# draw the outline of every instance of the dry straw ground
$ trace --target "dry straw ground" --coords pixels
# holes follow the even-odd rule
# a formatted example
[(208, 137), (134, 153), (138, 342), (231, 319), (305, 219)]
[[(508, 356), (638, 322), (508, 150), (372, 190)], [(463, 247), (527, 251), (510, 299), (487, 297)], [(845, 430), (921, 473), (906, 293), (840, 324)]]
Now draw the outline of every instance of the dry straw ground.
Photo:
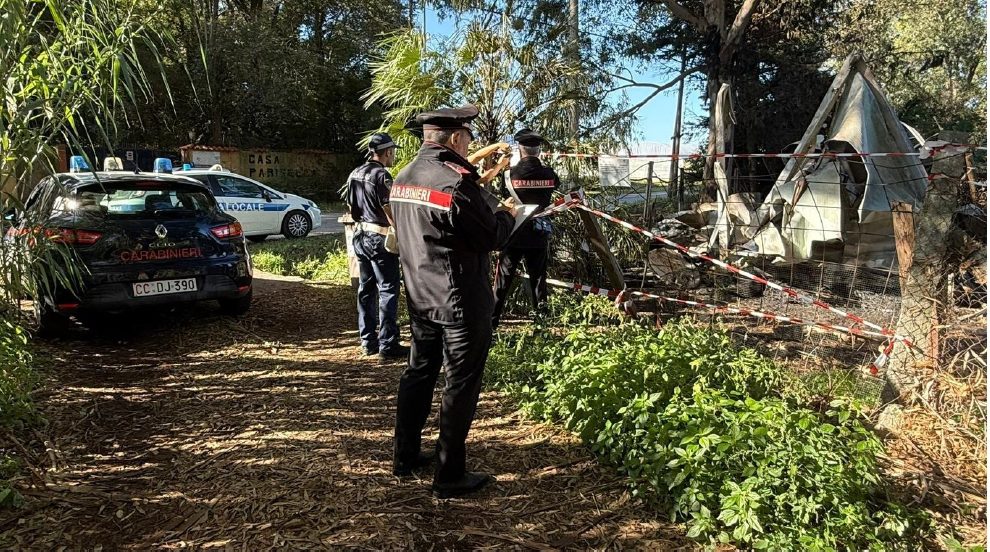
[(668, 550), (691, 547), (682, 532), (630, 498), (620, 478), (591, 460), (589, 452), (574, 437), (553, 428), (521, 419), (497, 393), (485, 391), (469, 444), (471, 466), (494, 473), (498, 482), (476, 498), (442, 502), (429, 496), (429, 471), (421, 479), (399, 480), (390, 474), (391, 431), (394, 417), (394, 392), (402, 365), (361, 358), (356, 342), (354, 298), (349, 287), (313, 285), (259, 273), (255, 304), (247, 318), (224, 319), (213, 306), (196, 306), (120, 321), (98, 333), (82, 332), (44, 346), (49, 381), (39, 400), (49, 425), (21, 443), (32, 470), (18, 485), (27, 500), (25, 510), (0, 516), (0, 548), (57, 549), (133, 549), (193, 547), (257, 550), (275, 547), (397, 549), (490, 548), (494, 549), (629, 548)]

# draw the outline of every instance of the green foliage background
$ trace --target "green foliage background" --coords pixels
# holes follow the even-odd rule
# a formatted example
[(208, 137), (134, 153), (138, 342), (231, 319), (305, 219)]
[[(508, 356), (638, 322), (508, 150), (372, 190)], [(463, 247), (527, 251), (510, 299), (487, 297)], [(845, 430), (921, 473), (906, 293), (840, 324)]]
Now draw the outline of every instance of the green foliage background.
[[(135, 4), (101, 0), (75, 0), (69, 3), (52, 0), (0, 0), (0, 95), (0, 213), (16, 213), (25, 228), (37, 228), (49, 213), (39, 213), (41, 221), (22, 209), (20, 200), (40, 178), (54, 171), (54, 146), (61, 143), (87, 149), (112, 143), (120, 129), (132, 123), (127, 110), (152, 97), (151, 75), (162, 73), (160, 48), (169, 42), (168, 33), (152, 30), (148, 25), (158, 13), (155, 5), (142, 10)], [(18, 431), (37, 420), (31, 395), (41, 379), (30, 351), (27, 328), (31, 324), (20, 303), (24, 298), (33, 298), (36, 308), (49, 299), (54, 285), (76, 290), (82, 273), (71, 249), (39, 232), (6, 234), (0, 243), (0, 397), (0, 434)], [(20, 498), (6, 481), (19, 472), (12, 445), (5, 439), (0, 440), (0, 507), (19, 504)], [(0, 232), (5, 235), (10, 221), (0, 222)], [(39, 198), (39, 203), (50, 205), (53, 198)], [(168, 99), (168, 86), (160, 92)]]
[[(161, 6), (157, 26), (174, 34), (177, 46), (165, 52), (165, 76), (152, 84), (156, 93), (151, 101), (132, 110), (135, 120), (141, 120), (119, 136), (119, 143), (143, 144), (151, 147), (174, 148), (192, 142), (243, 147), (320, 149), (343, 153), (358, 151), (355, 146), (362, 133), (377, 126), (381, 115), (377, 109), (365, 110), (359, 97), (370, 84), (369, 58), (379, 49), (376, 43), (382, 36), (404, 26), (402, 5), (396, 1), (376, 2), (309, 0), (219, 2), (215, 1), (166, 0)], [(130, 0), (138, 10), (155, 10), (158, 3)], [(171, 87), (174, 103), (159, 92)]]

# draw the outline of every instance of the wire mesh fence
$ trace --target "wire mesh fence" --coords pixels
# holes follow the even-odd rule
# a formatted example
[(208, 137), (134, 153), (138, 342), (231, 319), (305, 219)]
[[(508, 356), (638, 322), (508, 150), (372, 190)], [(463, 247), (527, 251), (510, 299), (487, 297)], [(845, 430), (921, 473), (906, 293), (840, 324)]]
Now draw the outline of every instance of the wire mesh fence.
[[(707, 205), (689, 193), (694, 209), (678, 212), (676, 203), (667, 198), (662, 179), (651, 189), (640, 185), (597, 189), (585, 198), (589, 206), (648, 231), (646, 237), (603, 220), (600, 225), (625, 273), (625, 287), (702, 304), (688, 305), (660, 299), (656, 316), (686, 316), (723, 325), (743, 342), (759, 348), (826, 393), (838, 387), (878, 406), (891, 398), (888, 370), (872, 370), (890, 354), (890, 336), (862, 334), (860, 320), (891, 333), (902, 332), (921, 342), (910, 347), (899, 341), (895, 346), (910, 350), (910, 362), (917, 372), (932, 371), (939, 377), (915, 377), (912, 386), (895, 389), (897, 393), (919, 394), (928, 404), (947, 404), (956, 391), (986, 377), (975, 359), (986, 357), (986, 208), (985, 161), (974, 163), (971, 153), (954, 153), (946, 157), (967, 161), (955, 175), (940, 167), (938, 173), (956, 193), (943, 235), (950, 241), (927, 272), (933, 319), (915, 328), (902, 312), (907, 274), (899, 268), (894, 213), (865, 213), (862, 202), (863, 188), (844, 175), (855, 160), (821, 160), (838, 166), (838, 178), (809, 182), (808, 204), (818, 218), (790, 216), (759, 223), (757, 209), (767, 205), (765, 193), (746, 197), (733, 196)], [(551, 274), (570, 282), (605, 285), (605, 268), (585, 241), (585, 230), (575, 216), (556, 217)], [(801, 255), (785, 248), (784, 254), (765, 254), (752, 244), (760, 229), (775, 224), (777, 234), (799, 238), (807, 245)], [(778, 285), (767, 285), (650, 238), (650, 232), (697, 251), (715, 251), (734, 266)], [(985, 393), (970, 392), (965, 419), (985, 418)], [(818, 201), (813, 183), (841, 188), (832, 201)], [(726, 248), (714, 237), (722, 223), (732, 228), (726, 233), (735, 246)], [(880, 190), (894, 190), (897, 182), (879, 182)], [(950, 415), (961, 415), (962, 405), (954, 405)], [(849, 312), (849, 318), (836, 317), (835, 312)], [(913, 217), (932, 216), (915, 211)]]

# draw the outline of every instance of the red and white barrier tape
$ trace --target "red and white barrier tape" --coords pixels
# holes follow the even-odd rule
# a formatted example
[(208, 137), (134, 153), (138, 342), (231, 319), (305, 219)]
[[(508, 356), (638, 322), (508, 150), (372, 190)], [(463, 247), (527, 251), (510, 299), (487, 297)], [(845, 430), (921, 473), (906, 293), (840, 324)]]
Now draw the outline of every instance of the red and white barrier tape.
[(805, 304), (811, 305), (834, 314), (851, 321), (855, 324), (869, 327), (887, 337), (904, 343), (910, 347), (915, 347), (910, 339), (896, 334), (894, 331), (866, 320), (858, 316), (830, 305), (805, 293), (792, 288), (756, 275), (750, 272), (726, 262), (691, 250), (661, 235), (656, 234), (608, 214), (590, 207), (581, 202), (574, 207), (581, 209), (630, 230), (641, 234), (672, 247), (688, 256), (701, 259), (733, 273), (781, 292)]
[[(824, 322), (807, 320), (797, 317), (778, 314), (774, 313), (702, 302), (659, 295), (647, 292), (634, 290), (627, 290), (628, 295), (659, 300), (665, 302), (680, 304), (692, 307), (710, 309), (718, 313), (735, 314), (788, 323), (801, 326), (817, 326), (824, 329), (854, 335), (860, 337), (870, 337), (888, 340), (891, 336), (878, 332)], [(580, 284), (571, 283), (547, 278), (547, 284), (553, 286), (611, 298), (616, 298), (622, 290), (613, 290)], [(522, 277), (528, 277), (524, 273)]]
[(558, 200), (553, 206), (536, 216), (546, 216), (572, 208), (581, 209), (632, 231), (639, 233), (676, 249), (683, 254), (706, 261), (728, 271), (781, 292), (803, 303), (832, 313), (851, 321), (856, 325), (862, 325), (871, 328), (880, 334), (894, 340), (905, 343), (909, 347), (916, 348), (910, 339), (899, 335), (889, 329), (866, 320), (858, 316), (830, 305), (805, 293), (769, 280), (726, 262), (692, 250), (663, 236), (637, 226), (586, 205), (580, 193), (573, 192)]
[(896, 340), (890, 340), (885, 348), (875, 360), (870, 364), (869, 369), (870, 373), (875, 376), (879, 374), (880, 369), (884, 367), (889, 359), (891, 353), (892, 353)]
[(583, 195), (581, 192), (568, 192), (562, 197), (555, 201), (543, 211), (534, 215), (533, 218), (546, 217), (561, 212), (569, 210), (584, 202)]
[[(870, 364), (869, 369), (872, 375), (877, 375), (879, 371), (886, 363), (896, 341), (889, 336), (882, 333), (818, 321), (805, 320), (798, 317), (789, 316), (749, 309), (733, 307), (671, 297), (640, 291), (631, 290), (627, 292), (633, 296), (655, 299), (660, 301), (707, 309), (711, 310), (715, 313), (735, 314), (769, 320), (788, 323), (799, 326), (815, 326), (828, 330), (863, 337), (883, 338), (888, 340), (887, 346), (877, 359)], [(547, 285), (610, 298), (616, 298), (622, 290), (613, 290), (547, 278)], [(521, 274), (523, 278), (528, 278), (528, 274)]]
[(912, 152), (852, 152), (784, 153), (728, 153), (712, 154), (702, 153), (680, 154), (644, 154), (620, 155), (581, 153), (546, 152), (542, 156), (554, 158), (562, 157), (577, 158), (591, 158), (608, 157), (622, 159), (648, 158), (653, 159), (686, 159), (690, 160), (708, 158), (722, 159), (739, 158), (798, 158), (817, 159), (821, 158), (832, 159), (868, 157), (917, 157), (924, 160), (941, 153), (952, 155), (963, 153), (970, 150), (986, 150), (986, 147), (974, 144), (955, 144), (939, 141), (931, 141), (924, 144), (922, 151)]

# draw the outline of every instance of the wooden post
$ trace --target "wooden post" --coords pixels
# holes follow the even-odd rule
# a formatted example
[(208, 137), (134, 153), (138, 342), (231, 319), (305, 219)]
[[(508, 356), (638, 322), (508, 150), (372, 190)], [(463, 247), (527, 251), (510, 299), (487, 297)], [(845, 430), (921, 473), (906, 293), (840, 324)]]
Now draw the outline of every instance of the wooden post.
[(625, 285), (622, 270), (617, 260), (614, 256), (603, 234), (595, 216), (582, 209), (578, 209), (577, 211), (586, 229), (586, 235), (592, 248), (602, 261), (611, 287), (614, 289), (624, 289)]
[[(678, 211), (683, 210), (683, 191), (679, 184), (679, 159), (681, 134), (684, 89), (684, 81), (687, 79), (682, 79), (679, 84), (678, 89), (678, 97), (672, 141), (672, 152), (671, 164), (669, 169), (668, 190), (668, 198), (676, 197)], [(681, 66), (681, 74), (686, 70), (686, 56), (682, 51)]]
[(915, 249), (915, 238), (913, 208), (912, 204), (904, 202), (892, 202), (892, 215), (895, 244), (898, 261), (900, 280), (901, 286), (904, 286), (913, 261), (913, 253)]
[(965, 178), (968, 184), (970, 202), (974, 203), (978, 203), (979, 195), (975, 183), (975, 170), (972, 150), (965, 153), (964, 157), (966, 169)]

